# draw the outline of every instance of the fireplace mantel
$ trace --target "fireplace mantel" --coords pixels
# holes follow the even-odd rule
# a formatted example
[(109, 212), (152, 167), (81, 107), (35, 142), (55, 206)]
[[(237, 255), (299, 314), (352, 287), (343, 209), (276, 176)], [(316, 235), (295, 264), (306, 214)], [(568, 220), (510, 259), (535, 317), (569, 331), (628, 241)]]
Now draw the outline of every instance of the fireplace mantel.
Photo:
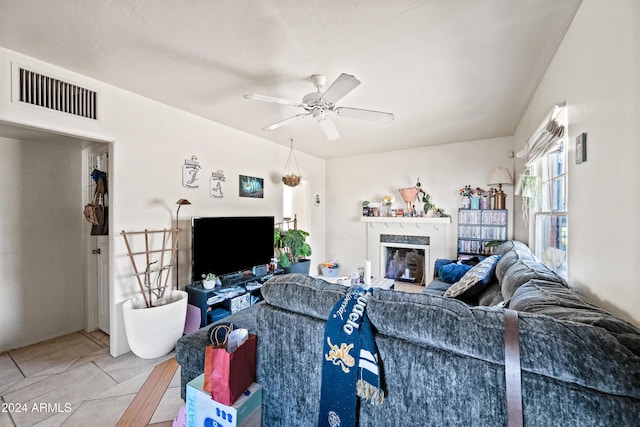
[(361, 222), (369, 223), (370, 226), (373, 227), (378, 223), (389, 224), (413, 224), (417, 227), (423, 224), (451, 224), (451, 217), (375, 217), (363, 216), (361, 218)]

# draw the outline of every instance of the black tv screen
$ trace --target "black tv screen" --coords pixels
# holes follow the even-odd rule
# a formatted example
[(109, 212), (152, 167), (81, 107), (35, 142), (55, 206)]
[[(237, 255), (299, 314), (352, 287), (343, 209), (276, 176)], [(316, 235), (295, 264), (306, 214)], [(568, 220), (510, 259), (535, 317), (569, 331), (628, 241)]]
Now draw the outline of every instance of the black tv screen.
[(252, 269), (253, 266), (269, 264), (274, 252), (273, 246), (274, 216), (250, 216), (245, 217), (192, 217), (192, 278), (193, 282), (201, 280), (203, 274), (212, 273), (221, 276)]

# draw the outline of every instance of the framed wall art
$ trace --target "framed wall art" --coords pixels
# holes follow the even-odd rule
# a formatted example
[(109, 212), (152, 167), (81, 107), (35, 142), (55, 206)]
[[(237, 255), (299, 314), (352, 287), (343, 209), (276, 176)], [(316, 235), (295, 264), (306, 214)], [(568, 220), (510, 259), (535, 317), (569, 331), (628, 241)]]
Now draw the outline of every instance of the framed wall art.
[(264, 198), (264, 179), (262, 178), (240, 175), (239, 178), (239, 197)]

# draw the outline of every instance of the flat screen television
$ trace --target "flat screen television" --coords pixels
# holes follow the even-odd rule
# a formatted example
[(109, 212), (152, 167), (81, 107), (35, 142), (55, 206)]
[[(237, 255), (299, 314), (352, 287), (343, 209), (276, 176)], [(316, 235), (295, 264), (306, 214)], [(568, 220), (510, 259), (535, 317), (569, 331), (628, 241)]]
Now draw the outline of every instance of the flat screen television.
[(274, 252), (273, 246), (274, 216), (246, 216), (244, 217), (192, 217), (192, 281), (198, 281), (202, 279), (202, 274), (213, 273), (219, 276), (223, 276), (251, 269), (255, 266), (269, 264)]

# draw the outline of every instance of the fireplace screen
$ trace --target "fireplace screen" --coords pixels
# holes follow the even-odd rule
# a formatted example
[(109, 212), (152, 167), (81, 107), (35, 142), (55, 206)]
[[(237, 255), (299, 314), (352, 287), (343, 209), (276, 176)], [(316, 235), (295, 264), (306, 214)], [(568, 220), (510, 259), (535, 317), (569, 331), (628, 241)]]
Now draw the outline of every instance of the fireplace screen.
[(424, 278), (425, 250), (423, 249), (396, 247), (385, 246), (386, 253), (385, 262), (385, 278), (388, 278), (418, 284), (423, 284)]
[(429, 237), (421, 236), (393, 235), (383, 235), (380, 236), (381, 253), (380, 264), (383, 269), (383, 277), (396, 280), (422, 285), (425, 283), (428, 272), (428, 268), (426, 264), (429, 258)]

